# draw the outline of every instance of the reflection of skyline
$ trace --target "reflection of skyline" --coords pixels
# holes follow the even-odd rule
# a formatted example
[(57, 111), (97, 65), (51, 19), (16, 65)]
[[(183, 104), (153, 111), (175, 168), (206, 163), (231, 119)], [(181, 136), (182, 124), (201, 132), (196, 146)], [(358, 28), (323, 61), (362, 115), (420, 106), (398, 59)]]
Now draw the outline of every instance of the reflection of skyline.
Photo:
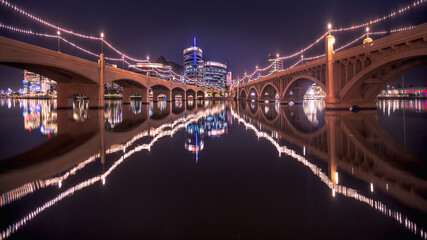
[(427, 112), (427, 100), (415, 99), (413, 100), (379, 100), (377, 104), (378, 108), (382, 110), (383, 114), (389, 116), (399, 110), (407, 110), (415, 112)]
[(227, 116), (225, 109), (225, 106), (223, 106), (222, 111), (215, 114), (210, 115), (205, 118), (201, 119), (197, 122), (187, 125), (185, 132), (185, 149), (195, 154), (195, 160), (197, 164), (199, 159), (198, 153), (203, 150), (205, 143), (204, 138), (205, 140), (206, 135), (210, 137), (218, 137), (222, 135), (227, 133), (228, 129)]
[[(423, 230), (413, 222), (399, 212), (389, 208), (381, 202), (365, 196), (359, 193), (357, 189), (350, 188), (338, 183), (338, 176), (336, 179), (329, 179), (326, 173), (322, 172), (321, 168), (309, 162), (305, 155), (299, 155), (296, 151), (291, 150), (289, 146), (283, 145), (274, 138), (279, 138), (278, 134), (270, 134), (259, 130), (257, 124), (251, 124), (253, 127), (246, 126), (252, 130), (254, 128), (258, 129), (257, 136), (269, 140), (273, 138), (274, 142), (278, 144), (280, 150), (279, 154), (287, 154), (310, 169), (312, 173), (330, 189), (333, 196), (340, 194), (347, 197), (355, 199), (366, 204), (385, 215), (394, 219), (401, 224), (405, 224), (405, 227), (418, 236), (425, 237)], [(171, 136), (184, 127), (181, 126), (186, 120), (190, 124), (196, 123), (194, 119), (193, 123), (186, 118), (183, 120), (177, 120), (172, 123), (165, 124), (160, 127), (141, 132), (127, 143), (120, 145), (116, 145), (107, 150), (107, 153), (118, 152), (119, 155), (123, 151), (123, 157), (116, 161), (111, 168), (106, 171), (110, 173), (126, 159), (138, 151), (149, 150), (157, 140), (165, 136)], [(65, 198), (74, 194), (79, 190), (90, 186), (98, 182), (103, 184), (107, 183), (106, 178), (108, 175), (103, 174), (87, 180), (68, 189), (60, 194), (55, 198), (37, 208), (24, 217), (22, 223), (21, 221), (14, 226), (18, 228), (23, 224), (35, 217), (39, 213)], [(62, 185), (68, 176), (75, 174), (80, 168), (73, 168), (65, 174), (55, 178), (47, 179), (43, 183), (46, 185), (49, 179), (49, 186), (56, 186), (64, 188)], [(147, 144), (141, 144), (132, 149), (132, 144), (137, 144), (137, 140), (149, 136), (154, 138)], [(99, 154), (81, 164), (84, 166), (99, 158)], [(260, 110), (265, 111), (264, 106)], [(24, 185), (30, 189), (30, 185)], [(274, 108), (270, 107), (269, 112)], [(236, 118), (232, 116), (240, 122), (242, 121)], [(11, 230), (12, 233), (17, 230)], [(110, 171), (113, 166), (115, 168)], [(7, 235), (7, 231), (3, 232)]]
[[(118, 145), (111, 146), (105, 153), (108, 154), (119, 152), (123, 152), (123, 155), (117, 160), (102, 174), (88, 179), (66, 190), (51, 200), (46, 202), (42, 205), (29, 213), (19, 220), (12, 223), (6, 229), (1, 232), (0, 239), (5, 239), (9, 237), (17, 231), (29, 221), (36, 217), (40, 213), (56, 204), (66, 198), (73, 195), (78, 191), (94, 184), (100, 181), (104, 186), (106, 183), (106, 178), (121, 164), (128, 158), (134, 154), (143, 150), (149, 151), (154, 144), (160, 139), (167, 136), (171, 137), (180, 130), (191, 124), (198, 122), (210, 115), (216, 114), (225, 108), (215, 107), (199, 111), (195, 114), (190, 114), (178, 119), (171, 123), (167, 123), (160, 126), (156, 129), (152, 129), (144, 130), (125, 143)], [(8, 204), (40, 189), (50, 186), (57, 185), (60, 189), (64, 181), (69, 177), (76, 174), (77, 171), (82, 169), (99, 158), (100, 154), (95, 154), (88, 159), (82, 162), (59, 177), (42, 180), (38, 180), (24, 185), (6, 193), (1, 196), (1, 206)], [(147, 136), (153, 137), (149, 143), (142, 144), (138, 144), (132, 149), (128, 149), (138, 140)]]
[(14, 107), (17, 105), (23, 110), (22, 115), (24, 123), (24, 129), (30, 132), (34, 131), (38, 129), (43, 134), (48, 136), (49, 138), (56, 135), (58, 131), (57, 118), (56, 104), (56, 100), (38, 99), (22, 99), (0, 98), (0, 105), (3, 106), (7, 105), (8, 109)]

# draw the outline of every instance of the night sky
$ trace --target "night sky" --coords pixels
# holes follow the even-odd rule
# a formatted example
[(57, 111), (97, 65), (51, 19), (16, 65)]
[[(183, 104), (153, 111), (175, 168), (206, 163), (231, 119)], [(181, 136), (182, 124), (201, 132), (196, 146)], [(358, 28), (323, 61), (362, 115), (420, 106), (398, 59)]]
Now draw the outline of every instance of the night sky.
[[(89, 35), (99, 36), (99, 32), (104, 32), (106, 40), (132, 57), (156, 59), (161, 55), (182, 65), (182, 52), (184, 48), (191, 46), (193, 37), (197, 38), (198, 44), (203, 50), (204, 60), (226, 62), (234, 78), (242, 76), (244, 72), (253, 72), (255, 65), (266, 66), (269, 53), (284, 55), (293, 53), (310, 44), (325, 32), (327, 23), (331, 22), (334, 28), (345, 27), (366, 22), (372, 19), (383, 16), (412, 2), (399, 0), (374, 1), (370, 0), (348, 1), (329, 0), (317, 1), (189, 1), (71, 1), (43, 0), (45, 1), (21, 0), (12, 2), (38, 16), (59, 26)], [(427, 22), (427, 3), (417, 8), (379, 24), (371, 26), (371, 31), (383, 31)], [(45, 33), (55, 34), (56, 30), (41, 25), (0, 5), (0, 22)], [(17, 89), (22, 87), (22, 71), (0, 66), (0, 89), (12, 88)], [(47, 39), (15, 33), (0, 28), (0, 35), (56, 50), (57, 46), (56, 39)], [(426, 86), (427, 67), (425, 66), (405, 76), (407, 84)], [(361, 35), (364, 29), (334, 34), (337, 42), (335, 46), (337, 48)], [(100, 42), (91, 40), (83, 40), (65, 34), (61, 35), (66, 38), (97, 53), (100, 53)], [(97, 60), (68, 47), (63, 43), (60, 51), (92, 60)], [(305, 57), (321, 54), (325, 51), (323, 40), (317, 47), (304, 54)], [(298, 57), (284, 62), (285, 68), (299, 60)], [(120, 57), (105, 48), (105, 56)]]

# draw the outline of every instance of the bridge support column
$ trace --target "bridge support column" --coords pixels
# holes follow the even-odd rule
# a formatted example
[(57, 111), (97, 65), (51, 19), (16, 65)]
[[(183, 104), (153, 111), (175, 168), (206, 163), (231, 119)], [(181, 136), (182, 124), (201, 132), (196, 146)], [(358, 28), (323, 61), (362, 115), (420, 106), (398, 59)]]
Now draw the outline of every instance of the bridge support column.
[(127, 87), (127, 88), (124, 87), (122, 88), (123, 104), (130, 104), (130, 100), (132, 95), (135, 94), (137, 94), (141, 96), (141, 99), (142, 103), (148, 103), (148, 97), (149, 93), (147, 92), (150, 91), (146, 88), (130, 87), (132, 88)]
[(328, 89), (328, 93), (325, 100), (326, 108), (327, 109), (335, 109), (339, 103), (339, 89), (337, 89), (337, 85), (336, 82), (335, 84), (333, 63), (334, 51), (333, 47), (335, 42), (335, 38), (331, 35), (326, 36), (325, 45), (326, 67), (326, 85)]
[[(73, 97), (80, 94), (85, 96), (89, 98), (89, 108), (101, 108), (105, 106), (99, 104), (104, 103), (100, 99), (99, 95), (100, 93), (100, 86), (93, 84), (71, 84), (57, 83), (57, 108), (61, 109), (62, 108), (73, 108)], [(102, 96), (101, 98), (103, 98), (103, 94)]]

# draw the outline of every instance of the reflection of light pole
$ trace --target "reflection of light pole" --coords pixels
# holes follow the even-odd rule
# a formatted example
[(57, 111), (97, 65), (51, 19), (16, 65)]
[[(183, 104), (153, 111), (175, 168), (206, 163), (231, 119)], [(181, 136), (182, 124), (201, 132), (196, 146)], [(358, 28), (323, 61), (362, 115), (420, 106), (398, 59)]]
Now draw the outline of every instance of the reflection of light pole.
[(100, 34), (101, 38), (101, 54), (103, 54), (103, 47), (104, 37), (104, 33), (102, 33)]
[(60, 31), (57, 31), (58, 39), (58, 52), (60, 52)]

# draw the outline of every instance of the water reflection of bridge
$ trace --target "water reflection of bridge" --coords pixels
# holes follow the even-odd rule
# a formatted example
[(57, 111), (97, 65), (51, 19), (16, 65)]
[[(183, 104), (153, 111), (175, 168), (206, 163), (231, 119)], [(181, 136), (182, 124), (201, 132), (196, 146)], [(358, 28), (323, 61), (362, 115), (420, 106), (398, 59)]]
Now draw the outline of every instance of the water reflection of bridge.
[(418, 157), (409, 152), (389, 135), (383, 129), (378, 123), (376, 111), (364, 111), (356, 113), (337, 111), (326, 112), (325, 122), (319, 121), (316, 126), (308, 117), (303, 108), (286, 106), (278, 108), (271, 104), (243, 101), (233, 106), (235, 113), (255, 125), (260, 129), (269, 131), (277, 141), (285, 140), (286, 142), (300, 147), (304, 153), (309, 153), (324, 161), (328, 162), (330, 179), (338, 184), (338, 169), (354, 176), (393, 196), (405, 204), (427, 212), (427, 202), (424, 196), (427, 191), (427, 182), (424, 178), (423, 173), (420, 169), (421, 161)]
[[(123, 144), (136, 136), (143, 130), (155, 129), (165, 124), (171, 123), (185, 115), (192, 114), (208, 106), (208, 101), (190, 100), (181, 104), (177, 102), (172, 103), (160, 102), (149, 104), (142, 104), (138, 101), (133, 102), (129, 105), (122, 105), (120, 101), (108, 106), (108, 101), (104, 110), (84, 109), (80, 111), (61, 109), (56, 110), (58, 135), (42, 144), (28, 151), (1, 161), (0, 166), (0, 192), (4, 192), (35, 180), (48, 178), (78, 165), (82, 160), (87, 159), (100, 152), (101, 161), (105, 162), (105, 154), (107, 150), (116, 145)], [(78, 116), (76, 121), (75, 113), (79, 113), (83, 116)]]

